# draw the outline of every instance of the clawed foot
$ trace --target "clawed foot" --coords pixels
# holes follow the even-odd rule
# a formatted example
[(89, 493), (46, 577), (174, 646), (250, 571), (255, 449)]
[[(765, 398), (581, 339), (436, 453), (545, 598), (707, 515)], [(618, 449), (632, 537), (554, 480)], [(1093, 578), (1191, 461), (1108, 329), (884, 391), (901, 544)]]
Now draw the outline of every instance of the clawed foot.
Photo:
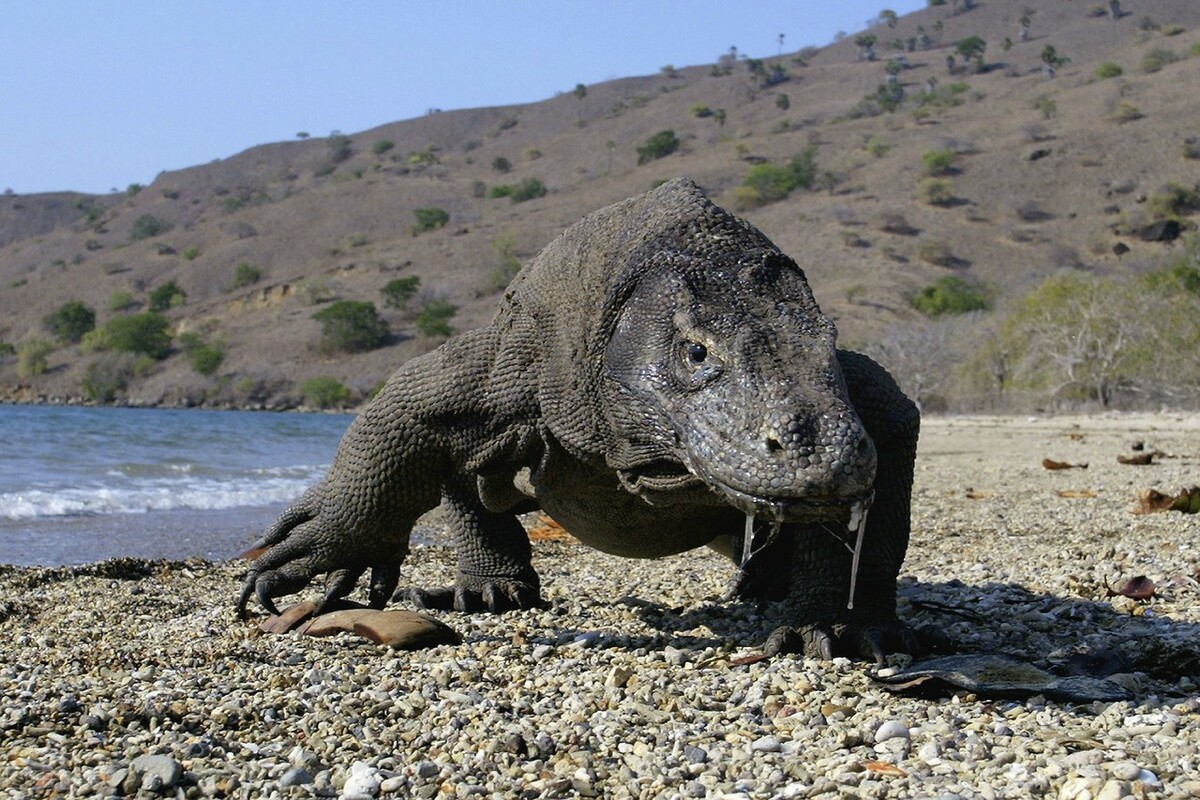
[(915, 633), (897, 622), (867, 624), (845, 623), (824, 625), (781, 626), (772, 632), (763, 647), (765, 655), (796, 654), (824, 660), (843, 655), (873, 660), (876, 665), (883, 665), (886, 655), (894, 653), (919, 654), (923, 649)]
[[(312, 580), (312, 576), (304, 566), (288, 565), (278, 569), (262, 569), (257, 563), (248, 571), (236, 609), (239, 617), (245, 619), (249, 617), (248, 601), (253, 596), (270, 615), (280, 614), (273, 598), (302, 590)], [(367, 570), (363, 569), (342, 569), (330, 571), (324, 595), (315, 608), (314, 615), (318, 615), (351, 592), (359, 579)], [(372, 569), (368, 597), (368, 607), (376, 609), (383, 609), (399, 581), (399, 566), (386, 564), (376, 566)]]
[(516, 580), (488, 580), (460, 577), (455, 586), (430, 589), (412, 589), (407, 591), (406, 596), (418, 608), (426, 610), (451, 610), (465, 612), (487, 611), (493, 613), (540, 607), (544, 605), (538, 585)]

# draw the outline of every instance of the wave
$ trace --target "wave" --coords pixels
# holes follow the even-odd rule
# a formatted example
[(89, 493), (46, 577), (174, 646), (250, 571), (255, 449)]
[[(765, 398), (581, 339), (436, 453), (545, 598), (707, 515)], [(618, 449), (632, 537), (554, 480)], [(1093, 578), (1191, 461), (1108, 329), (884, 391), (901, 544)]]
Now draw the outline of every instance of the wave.
[(186, 470), (178, 470), (174, 479), (155, 478), (75, 487), (41, 487), (0, 494), (0, 519), (25, 520), (37, 518), (141, 513), (178, 510), (216, 510), (281, 504), (294, 500), (324, 475), (325, 467), (294, 467), (255, 470), (248, 474), (201, 478), (189, 475)]

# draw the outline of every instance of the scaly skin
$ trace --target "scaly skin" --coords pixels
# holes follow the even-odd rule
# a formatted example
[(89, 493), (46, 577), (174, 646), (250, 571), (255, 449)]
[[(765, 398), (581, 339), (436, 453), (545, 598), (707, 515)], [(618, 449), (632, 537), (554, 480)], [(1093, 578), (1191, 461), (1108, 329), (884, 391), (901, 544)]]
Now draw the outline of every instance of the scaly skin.
[[(371, 606), (380, 607), (393, 595), (416, 517), (442, 501), (448, 511), (460, 561), (455, 586), (410, 593), (417, 605), (465, 610), (523, 608), (541, 603), (539, 582), (516, 514), (542, 507), (585, 544), (629, 557), (658, 557), (710, 544), (740, 557), (747, 514), (779, 533), (739, 570), (734, 593), (744, 598), (785, 598), (795, 623), (772, 634), (767, 652), (797, 651), (824, 657), (846, 649), (873, 658), (913, 645), (895, 614), (895, 583), (907, 547), (912, 470), (919, 425), (918, 412), (883, 369), (863, 356), (837, 349), (834, 325), (819, 311), (801, 269), (758, 231), (710, 203), (692, 182), (682, 179), (590, 215), (548, 245), (513, 282), (490, 326), (466, 334), (401, 367), (347, 431), (328, 474), (264, 534), (237, 607), (243, 615), (252, 594), (270, 611), (275, 597), (296, 591), (327, 572), (326, 600), (343, 597), (369, 569)], [(848, 608), (852, 510), (868, 508), (853, 608)]]

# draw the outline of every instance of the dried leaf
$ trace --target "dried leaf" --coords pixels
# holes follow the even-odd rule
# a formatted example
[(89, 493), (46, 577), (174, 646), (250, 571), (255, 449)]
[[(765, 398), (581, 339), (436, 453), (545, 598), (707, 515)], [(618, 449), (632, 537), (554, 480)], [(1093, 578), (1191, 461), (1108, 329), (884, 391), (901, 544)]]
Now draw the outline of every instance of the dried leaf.
[(542, 541), (565, 542), (573, 541), (573, 537), (556, 521), (544, 514), (538, 514), (538, 524), (530, 528), (527, 533), (531, 541)]
[(831, 703), (824, 703), (821, 708), (820, 711), (822, 715), (827, 718), (839, 713), (843, 713), (848, 714), (853, 711), (853, 707)]
[(1141, 600), (1150, 598), (1155, 594), (1156, 586), (1153, 580), (1144, 575), (1139, 575), (1127, 579), (1118, 585), (1109, 589), (1110, 594), (1123, 596), (1129, 598)]
[(1118, 463), (1126, 465), (1151, 465), (1156, 452), (1151, 451), (1149, 452), (1142, 452), (1132, 456), (1120, 455), (1117, 456)]
[(376, 643), (399, 649), (420, 649), (441, 644), (455, 644), (461, 641), (459, 635), (447, 625), (424, 614), (405, 610), (348, 609), (320, 615), (296, 629), (299, 633), (316, 637), (331, 636), (340, 632), (351, 632)]
[(765, 653), (760, 652), (733, 659), (729, 662), (732, 667), (744, 666), (760, 662), (771, 658)]
[(1088, 463), (1072, 463), (1056, 461), (1048, 458), (1044, 458), (1042, 463), (1043, 467), (1048, 470), (1063, 470), (1076, 468), (1083, 469), (1088, 469)]
[(1057, 495), (1064, 498), (1073, 499), (1077, 499), (1092, 498), (1097, 496), (1097, 493), (1093, 490), (1088, 489), (1078, 490), (1065, 490), (1058, 490)]
[(1164, 494), (1153, 489), (1144, 490), (1139, 496), (1137, 507), (1133, 509), (1133, 513), (1138, 514), (1156, 513), (1173, 510), (1191, 514), (1200, 513), (1200, 486), (1182, 490), (1174, 496)]
[(1082, 433), (1078, 432), (1071, 432), (1066, 434), (1067, 437), (1073, 441), (1083, 441), (1086, 435)]
[(287, 608), (280, 614), (269, 617), (260, 623), (259, 628), (266, 633), (283, 633), (294, 631), (301, 634), (318, 637), (331, 636), (340, 632), (350, 632), (377, 643), (400, 649), (419, 649), (445, 643), (457, 643), (462, 640), (454, 630), (427, 615), (405, 610), (375, 610), (350, 601), (340, 600), (333, 604), (334, 609), (315, 617), (311, 616), (316, 608), (315, 601), (302, 601)]
[(986, 499), (992, 496), (992, 493), (986, 492), (982, 492), (971, 489), (966, 489), (965, 495), (967, 499)]
[(907, 773), (895, 765), (887, 762), (877, 761), (866, 762), (862, 765), (865, 770), (876, 774), (897, 777), (906, 777)]

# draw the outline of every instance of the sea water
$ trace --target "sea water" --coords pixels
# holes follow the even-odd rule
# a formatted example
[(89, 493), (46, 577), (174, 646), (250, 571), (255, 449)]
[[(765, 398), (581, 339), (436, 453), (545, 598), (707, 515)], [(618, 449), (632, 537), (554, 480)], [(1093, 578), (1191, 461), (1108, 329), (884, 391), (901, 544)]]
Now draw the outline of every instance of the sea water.
[(344, 415), (216, 411), (0, 405), (0, 563), (27, 565), (79, 564), (116, 556), (230, 558), (245, 550), (284, 507), (322, 477), (351, 418)]

